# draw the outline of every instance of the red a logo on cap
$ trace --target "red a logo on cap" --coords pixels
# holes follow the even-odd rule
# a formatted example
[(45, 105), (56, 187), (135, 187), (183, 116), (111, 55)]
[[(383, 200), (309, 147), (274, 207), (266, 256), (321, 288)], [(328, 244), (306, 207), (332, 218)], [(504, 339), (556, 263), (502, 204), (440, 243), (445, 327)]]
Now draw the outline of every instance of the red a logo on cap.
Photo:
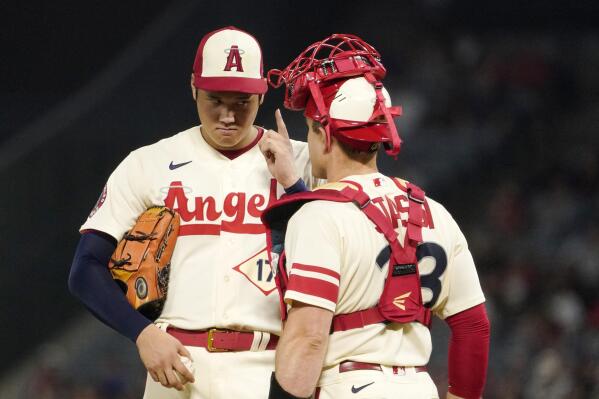
[(226, 65), (223, 71), (231, 71), (231, 68), (235, 67), (238, 72), (243, 72), (243, 67), (241, 62), (241, 58), (240, 51), (237, 45), (232, 45), (230, 49), (225, 50), (225, 52), (228, 52), (228, 56)]

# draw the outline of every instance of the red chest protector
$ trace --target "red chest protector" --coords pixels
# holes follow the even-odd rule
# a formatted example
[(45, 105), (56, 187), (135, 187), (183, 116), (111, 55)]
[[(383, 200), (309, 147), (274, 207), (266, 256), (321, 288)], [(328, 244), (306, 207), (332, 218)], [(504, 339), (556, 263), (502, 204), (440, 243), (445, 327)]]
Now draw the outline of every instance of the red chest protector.
[(281, 302), (282, 320), (287, 318), (287, 308), (283, 298), (287, 288), (288, 274), (286, 268), (283, 244), (288, 220), (303, 204), (316, 200), (325, 200), (339, 202), (352, 202), (373, 222), (379, 232), (383, 234), (389, 244), (390, 252), (388, 273), (383, 291), (377, 305), (369, 309), (333, 316), (331, 332), (343, 331), (383, 322), (407, 323), (416, 321), (430, 327), (431, 311), (423, 305), (422, 301), (416, 251), (417, 247), (422, 241), (422, 228), (425, 224), (425, 194), (420, 188), (406, 181), (407, 195), (409, 203), (405, 237), (403, 247), (398, 240), (398, 235), (391, 221), (370, 199), (364, 191), (339, 183), (326, 185), (314, 191), (295, 194), (282, 198), (267, 208), (262, 215), (262, 220), (267, 228), (268, 251)]

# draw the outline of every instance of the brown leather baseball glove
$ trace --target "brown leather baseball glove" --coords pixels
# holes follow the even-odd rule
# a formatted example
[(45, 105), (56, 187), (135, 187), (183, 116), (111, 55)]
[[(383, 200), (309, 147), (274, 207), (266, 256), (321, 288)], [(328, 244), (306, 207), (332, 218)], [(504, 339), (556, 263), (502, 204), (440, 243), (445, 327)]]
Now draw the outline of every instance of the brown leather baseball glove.
[(180, 220), (179, 215), (174, 211), (162, 206), (157, 206), (150, 208), (140, 215), (136, 223), (130, 231), (125, 234), (113, 253), (108, 266), (114, 279), (123, 290), (129, 303), (137, 310), (152, 321), (158, 318), (162, 310), (167, 293), (170, 268), (170, 262), (174, 249), (179, 230)]

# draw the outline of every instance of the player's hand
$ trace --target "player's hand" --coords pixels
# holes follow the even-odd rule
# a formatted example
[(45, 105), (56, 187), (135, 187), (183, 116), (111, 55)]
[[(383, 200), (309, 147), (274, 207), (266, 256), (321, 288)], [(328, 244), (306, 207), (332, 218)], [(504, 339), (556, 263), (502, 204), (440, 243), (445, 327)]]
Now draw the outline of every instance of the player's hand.
[(259, 144), (259, 147), (265, 158), (270, 172), (277, 181), (286, 189), (296, 183), (299, 179), (298, 173), (296, 172), (293, 151), (287, 130), (279, 109), (275, 110), (275, 116), (277, 127), (277, 131), (269, 130), (265, 132)]
[(194, 382), (194, 376), (183, 363), (180, 356), (185, 356), (192, 360), (191, 354), (179, 340), (158, 328), (153, 324), (151, 324), (141, 332), (136, 341), (140, 357), (143, 363), (153, 380), (168, 388), (174, 388), (178, 390), (184, 390), (183, 385), (189, 382)]

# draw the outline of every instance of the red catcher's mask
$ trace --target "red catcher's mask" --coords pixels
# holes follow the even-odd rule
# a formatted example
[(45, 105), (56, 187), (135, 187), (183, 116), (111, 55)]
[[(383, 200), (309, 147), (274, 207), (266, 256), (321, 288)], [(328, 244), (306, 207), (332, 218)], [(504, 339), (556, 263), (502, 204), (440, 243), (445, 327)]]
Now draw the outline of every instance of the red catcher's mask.
[(393, 118), (401, 115), (401, 107), (392, 107), (389, 96), (381, 82), (387, 72), (380, 60), (380, 55), (376, 49), (355, 35), (343, 34), (335, 34), (311, 45), (283, 70), (272, 69), (268, 73), (268, 82), (276, 88), (286, 84), (284, 106), (288, 109), (297, 111), (304, 110), (304, 114), (322, 124), (327, 136), (327, 148), (329, 148), (331, 135), (351, 146), (360, 150), (367, 150), (375, 143), (383, 143), (388, 154), (394, 156), (399, 153), (401, 142), (394, 123)]

